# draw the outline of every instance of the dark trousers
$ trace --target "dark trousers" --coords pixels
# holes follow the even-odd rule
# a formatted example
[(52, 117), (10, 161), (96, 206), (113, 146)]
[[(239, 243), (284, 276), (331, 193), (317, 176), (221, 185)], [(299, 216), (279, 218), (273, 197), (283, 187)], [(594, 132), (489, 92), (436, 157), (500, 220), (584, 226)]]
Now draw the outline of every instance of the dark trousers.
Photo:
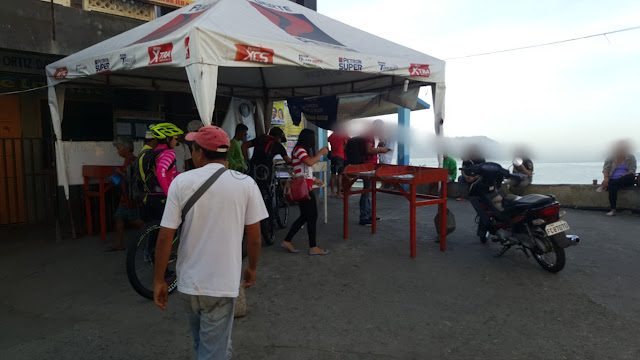
[(300, 215), (292, 225), (286, 236), (284, 241), (291, 242), (292, 239), (305, 223), (307, 224), (307, 229), (309, 240), (309, 247), (311, 248), (316, 247), (316, 226), (318, 216), (318, 212), (315, 194), (312, 190), (309, 193), (310, 199), (308, 200), (299, 202)]
[[(362, 223), (367, 222), (371, 222), (372, 218), (372, 212), (371, 193), (363, 193), (361, 195), (359, 204), (360, 208), (360, 222)], [(371, 189), (374, 185), (372, 181), (363, 180), (363, 189)]]
[(629, 174), (616, 179), (611, 179), (608, 184), (609, 200), (611, 209), (616, 209), (617, 203), (617, 198), (618, 190), (623, 187), (634, 186), (634, 174)]

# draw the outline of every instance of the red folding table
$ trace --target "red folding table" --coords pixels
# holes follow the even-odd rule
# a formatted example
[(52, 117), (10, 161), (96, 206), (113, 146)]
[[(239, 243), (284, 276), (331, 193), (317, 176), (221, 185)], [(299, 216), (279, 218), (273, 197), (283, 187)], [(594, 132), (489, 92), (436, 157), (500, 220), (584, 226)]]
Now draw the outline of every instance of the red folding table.
[[(416, 258), (416, 208), (421, 206), (438, 205), (440, 217), (440, 225), (439, 238), (441, 251), (446, 251), (446, 225), (447, 183), (448, 174), (447, 169), (422, 167), (373, 164), (363, 164), (359, 165), (351, 165), (346, 167), (343, 174), (344, 202), (344, 239), (348, 238), (348, 196), (366, 193), (371, 193), (372, 209), (372, 233), (376, 233), (377, 227), (376, 214), (377, 196), (378, 192), (403, 196), (409, 200), (410, 206), (410, 254), (411, 258)], [(440, 183), (440, 189), (438, 196), (417, 193), (417, 184)], [(373, 182), (372, 188), (352, 191), (351, 187), (359, 179)], [(377, 189), (376, 185), (378, 181), (394, 185), (395, 190)], [(405, 187), (409, 188), (408, 192)]]

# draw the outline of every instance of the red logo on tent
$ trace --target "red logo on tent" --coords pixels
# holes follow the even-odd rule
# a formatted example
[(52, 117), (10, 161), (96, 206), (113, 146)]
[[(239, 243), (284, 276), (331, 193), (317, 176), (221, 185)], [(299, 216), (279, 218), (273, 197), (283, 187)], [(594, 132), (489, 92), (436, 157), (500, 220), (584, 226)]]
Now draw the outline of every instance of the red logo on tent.
[(273, 64), (274, 50), (266, 48), (252, 46), (240, 44), (235, 44), (237, 49), (236, 54), (235, 61), (244, 61), (264, 63), (269, 64)]
[(186, 13), (177, 15), (177, 16), (167, 23), (139, 40), (129, 45), (132, 45), (151, 41), (159, 39), (181, 28), (194, 20), (208, 9), (212, 7), (212, 5), (202, 5), (196, 4)]
[(410, 64), (410, 66), (409, 70), (410, 76), (428, 77), (430, 76), (430, 72), (429, 65), (427, 64)]
[(186, 59), (189, 59), (190, 57), (190, 52), (189, 43), (190, 39), (191, 38), (187, 37), (184, 42), (185, 42), (186, 54)]
[(290, 35), (295, 37), (344, 47), (344, 45), (335, 40), (317, 27), (303, 14), (298, 14), (288, 13), (251, 2), (251, 5), (274, 24), (279, 27)]
[(148, 48), (149, 58), (150, 59), (149, 64), (150, 65), (172, 62), (172, 55), (173, 43), (166, 43), (160, 45), (152, 46)]
[(67, 67), (57, 68), (54, 74), (54, 78), (58, 80), (61, 80), (66, 79), (67, 75), (68, 75), (68, 71)]

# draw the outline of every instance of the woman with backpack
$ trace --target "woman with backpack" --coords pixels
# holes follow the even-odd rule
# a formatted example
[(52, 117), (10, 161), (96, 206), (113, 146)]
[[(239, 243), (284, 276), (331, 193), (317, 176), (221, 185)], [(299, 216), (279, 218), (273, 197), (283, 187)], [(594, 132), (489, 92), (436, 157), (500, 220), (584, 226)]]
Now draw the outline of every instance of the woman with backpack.
[(172, 123), (162, 123), (149, 128), (154, 138), (158, 140), (158, 146), (153, 150), (141, 155), (142, 166), (145, 172), (143, 179), (144, 187), (146, 194), (144, 202), (146, 214), (149, 220), (161, 220), (169, 187), (174, 178), (178, 175), (175, 164), (175, 159), (176, 155), (173, 149), (178, 143), (178, 136), (183, 134), (182, 130)]
[(308, 129), (303, 129), (299, 135), (297, 143), (292, 153), (292, 162), (296, 176), (301, 176), (305, 178), (308, 186), (309, 194), (309, 200), (299, 201), (300, 215), (292, 225), (281, 246), (291, 253), (296, 253), (300, 251), (294, 248), (291, 242), (296, 234), (306, 223), (310, 250), (308, 255), (325, 255), (330, 252), (317, 247), (316, 240), (316, 228), (318, 213), (315, 194), (313, 191), (313, 183), (321, 187), (324, 183), (313, 176), (312, 167), (325, 155), (329, 152), (328, 148), (324, 147), (315, 154), (315, 133)]

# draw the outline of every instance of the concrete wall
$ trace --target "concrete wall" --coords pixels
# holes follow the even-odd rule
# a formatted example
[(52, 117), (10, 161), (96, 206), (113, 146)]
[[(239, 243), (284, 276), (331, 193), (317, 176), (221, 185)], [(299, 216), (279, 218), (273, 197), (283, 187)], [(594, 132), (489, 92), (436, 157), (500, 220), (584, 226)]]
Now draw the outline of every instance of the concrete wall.
[[(600, 193), (596, 192), (598, 185), (531, 185), (526, 191), (527, 194), (533, 193), (546, 194), (554, 194), (559, 202), (566, 207), (589, 209), (609, 209), (608, 192), (605, 191)], [(617, 207), (622, 210), (627, 209), (636, 211), (640, 211), (640, 190), (636, 187), (630, 187), (618, 192), (618, 203)]]
[[(608, 192), (596, 193), (597, 185), (531, 185), (526, 190), (525, 194), (551, 194), (555, 195), (557, 200), (565, 207), (585, 209), (609, 209)], [(618, 209), (625, 210), (640, 211), (640, 190), (636, 187), (629, 187), (618, 192)], [(459, 197), (458, 187), (457, 183), (449, 184), (447, 190), (449, 199)], [(418, 192), (425, 193), (434, 193), (433, 189), (429, 189), (429, 185), (423, 185), (418, 188)]]
[(51, 4), (38, 0), (30, 0), (10, 1), (2, 0), (0, 4), (0, 47), (8, 49), (63, 55), (68, 55), (114, 36), (144, 23), (143, 21), (67, 7), (54, 4), (54, 11), (56, 27), (56, 41), (52, 39)]

